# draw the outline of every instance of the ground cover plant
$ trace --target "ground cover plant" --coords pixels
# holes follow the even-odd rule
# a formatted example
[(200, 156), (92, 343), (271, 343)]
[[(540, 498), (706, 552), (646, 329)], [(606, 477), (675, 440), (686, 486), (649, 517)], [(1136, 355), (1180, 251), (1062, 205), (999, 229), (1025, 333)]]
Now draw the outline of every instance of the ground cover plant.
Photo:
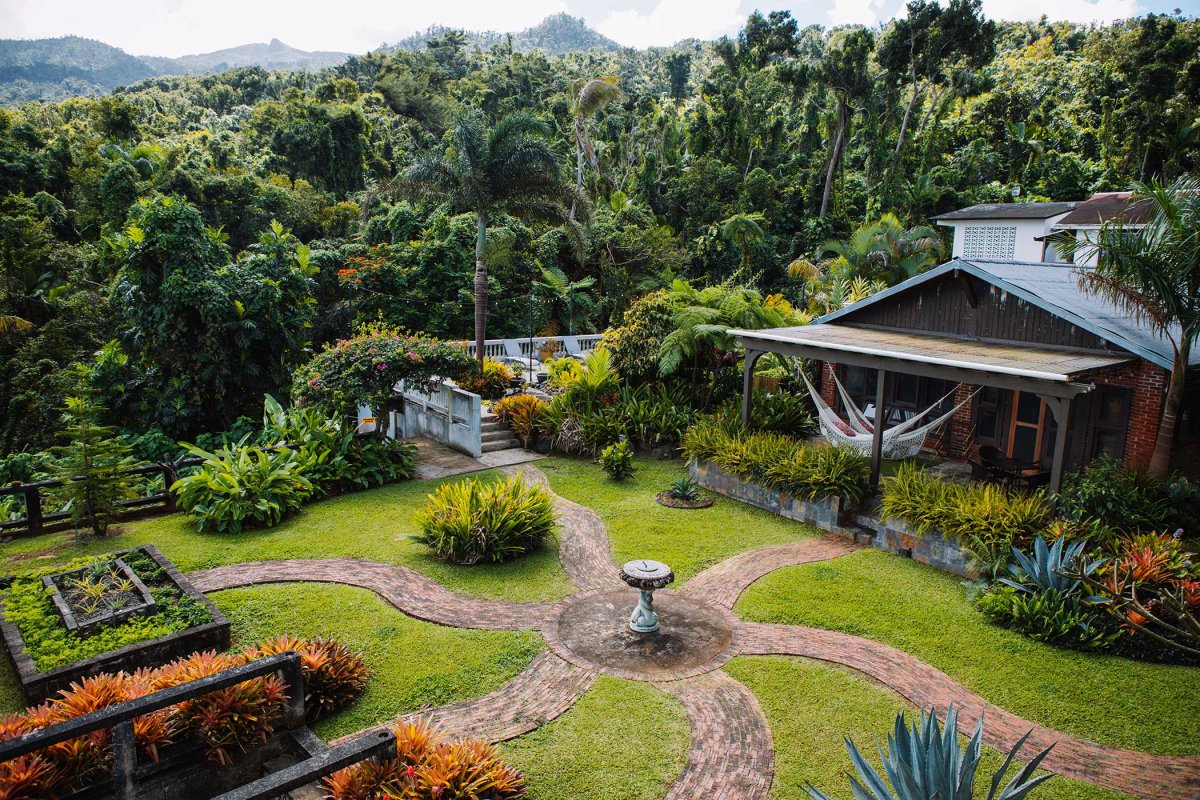
[(416, 519), (421, 531), (414, 539), (430, 548), (439, 558), (455, 564), (471, 565), (483, 562), (502, 562), (541, 549), (553, 536), (557, 518), (551, 494), (540, 486), (527, 484), (520, 475), (496, 482), (482, 482), (475, 478), (442, 485), (433, 492)]
[(830, 496), (841, 496), (851, 506), (856, 505), (864, 494), (868, 468), (867, 460), (849, 448), (812, 445), (779, 433), (749, 431), (728, 420), (705, 419), (689, 428), (682, 441), (682, 450), (688, 458), (709, 462), (744, 480), (759, 483), (766, 487), (810, 500)]
[[(208, 609), (177, 589), (157, 563), (138, 550), (121, 556), (127, 565), (145, 584), (156, 602), (155, 614), (131, 617), (114, 625), (100, 625), (92, 635), (84, 636), (68, 630), (52, 601), (49, 589), (42, 584), (42, 577), (67, 570), (82, 569), (89, 571), (96, 565), (108, 570), (109, 559), (79, 559), (64, 565), (27, 570), (16, 576), (0, 594), (4, 601), (6, 618), (19, 629), (27, 651), (38, 670), (45, 671), (70, 664), (132, 644), (150, 640), (213, 621)], [(97, 582), (92, 584), (104, 588), (105, 584)]]
[[(366, 683), (368, 672), (360, 656), (330, 640), (293, 638), (225, 654), (207, 652), (194, 654), (154, 669), (114, 673), (85, 678), (46, 703), (28, 711), (0, 719), (0, 740), (6, 740), (113, 705), (246, 663), (265, 652), (294, 649), (301, 655), (306, 697), (313, 699), (317, 713), (335, 711), (354, 699)], [(222, 766), (230, 764), (234, 756), (267, 740), (288, 696), (281, 677), (272, 675), (249, 680), (138, 718), (134, 725), (134, 740), (140, 752), (156, 762), (162, 750), (191, 736), (204, 742), (207, 758)], [(55, 796), (69, 789), (78, 789), (103, 773), (111, 756), (112, 742), (105, 730), (0, 763), (0, 794), (6, 797)]]
[(896, 647), (940, 669), (990, 701), (1026, 719), (1102, 743), (1155, 753), (1186, 754), (1197, 752), (1192, 721), (1200, 711), (1200, 699), (1194, 691), (1196, 667), (1150, 663), (1102, 653), (1083, 653), (1054, 647), (989, 623), (973, 606), (958, 577), (870, 548), (828, 562), (786, 568), (765, 576), (745, 591), (734, 610), (745, 620), (814, 626), (858, 635)]

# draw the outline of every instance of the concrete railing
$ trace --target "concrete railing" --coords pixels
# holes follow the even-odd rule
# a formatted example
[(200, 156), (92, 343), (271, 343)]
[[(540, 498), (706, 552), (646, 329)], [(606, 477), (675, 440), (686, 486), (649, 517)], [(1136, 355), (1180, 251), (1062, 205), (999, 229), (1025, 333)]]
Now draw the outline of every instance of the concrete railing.
[[(595, 348), (602, 338), (602, 334), (590, 334), (590, 335), (543, 337), (485, 340), (485, 355), (492, 358), (508, 357), (527, 358), (531, 356), (536, 360), (541, 360), (541, 353), (548, 342), (556, 343), (559, 354), (582, 355)], [(475, 343), (467, 342), (468, 353), (475, 354)]]
[(398, 389), (403, 401), (403, 410), (393, 414), (393, 423), (390, 427), (391, 435), (405, 438), (423, 435), (448, 445), (476, 458), (482, 454), (482, 406), (480, 396), (469, 392), (451, 383), (443, 381), (429, 395), (420, 389), (399, 385)]

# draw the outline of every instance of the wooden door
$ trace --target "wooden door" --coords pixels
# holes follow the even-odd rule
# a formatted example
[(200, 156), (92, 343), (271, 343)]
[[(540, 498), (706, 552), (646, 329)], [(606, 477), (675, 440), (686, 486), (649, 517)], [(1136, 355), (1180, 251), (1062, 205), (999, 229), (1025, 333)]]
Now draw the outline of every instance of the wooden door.
[(1014, 391), (1006, 455), (1017, 461), (1030, 464), (1039, 464), (1048, 443), (1047, 428), (1051, 415), (1047, 406), (1036, 394)]

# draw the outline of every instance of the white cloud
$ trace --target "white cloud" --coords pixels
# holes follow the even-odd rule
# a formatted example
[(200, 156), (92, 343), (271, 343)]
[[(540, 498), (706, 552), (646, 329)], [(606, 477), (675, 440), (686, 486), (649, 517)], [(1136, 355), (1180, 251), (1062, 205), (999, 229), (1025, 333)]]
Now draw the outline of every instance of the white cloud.
[(853, 24), (859, 24), (872, 27), (880, 21), (885, 4), (885, 0), (832, 0), (828, 15), (830, 25), (835, 26)]
[(739, 11), (740, 0), (661, 0), (656, 7), (646, 13), (635, 10), (613, 11), (604, 18), (593, 23), (599, 32), (624, 45), (638, 47), (669, 45), (686, 38), (709, 39), (737, 32), (746, 17)]
[(522, 0), (518, 3), (492, 0), (444, 0), (440, 3), (386, 0), (341, 0), (333, 5), (325, 0), (175, 0), (148, 3), (139, 0), (0, 0), (0, 29), (5, 37), (34, 39), (72, 34), (100, 40), (135, 54), (175, 56), (203, 52), (276, 37), (301, 49), (364, 52), (386, 41), (394, 41), (435, 24), (478, 30), (518, 31), (567, 8), (565, 0)]
[(1041, 0), (983, 0), (982, 7), (985, 14), (992, 19), (1017, 21), (1036, 20), (1045, 14), (1052, 21), (1066, 20), (1079, 23), (1104, 22), (1136, 16), (1139, 12), (1137, 0), (1056, 0), (1052, 4)]

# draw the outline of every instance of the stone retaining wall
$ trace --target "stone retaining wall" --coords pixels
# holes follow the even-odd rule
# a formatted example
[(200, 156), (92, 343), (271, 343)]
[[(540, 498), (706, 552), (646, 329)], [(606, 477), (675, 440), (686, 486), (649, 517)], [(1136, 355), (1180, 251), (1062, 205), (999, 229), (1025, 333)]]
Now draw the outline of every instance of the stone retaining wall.
[(808, 524), (823, 530), (841, 534), (858, 542), (909, 558), (962, 577), (977, 577), (970, 568), (967, 554), (954, 542), (934, 531), (917, 537), (899, 520), (884, 521), (874, 516), (856, 513), (853, 509), (845, 509), (842, 497), (832, 497), (821, 500), (806, 501), (784, 492), (768, 489), (759, 484), (743, 480), (708, 462), (694, 460), (688, 465), (691, 479), (705, 488), (729, 498), (766, 510), (779, 516)]
[(718, 466), (709, 462), (692, 460), (688, 466), (691, 479), (705, 488), (725, 496), (771, 512), (782, 517), (805, 523), (829, 532), (844, 532), (844, 527), (854, 520), (854, 511), (845, 508), (843, 498), (835, 496), (819, 500), (807, 501), (787, 493), (768, 489), (756, 483), (745, 481), (726, 472)]

